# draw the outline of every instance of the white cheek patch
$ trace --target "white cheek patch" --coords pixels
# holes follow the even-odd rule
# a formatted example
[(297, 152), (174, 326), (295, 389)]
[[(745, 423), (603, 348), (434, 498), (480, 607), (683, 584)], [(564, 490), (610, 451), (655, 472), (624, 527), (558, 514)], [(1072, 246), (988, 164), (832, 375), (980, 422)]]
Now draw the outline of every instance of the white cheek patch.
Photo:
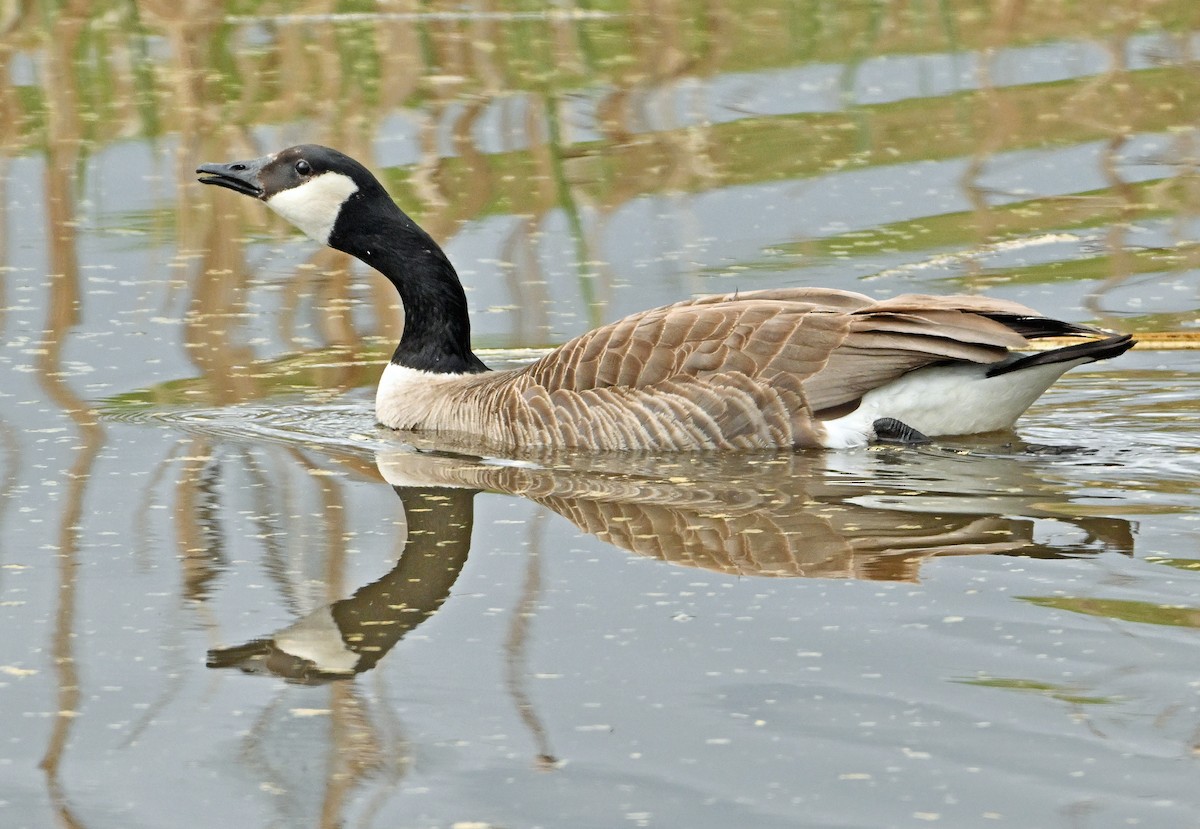
[(326, 245), (342, 205), (359, 188), (351, 178), (341, 173), (326, 172), (313, 178), (302, 184), (280, 192), (265, 201), (268, 206), (311, 238)]

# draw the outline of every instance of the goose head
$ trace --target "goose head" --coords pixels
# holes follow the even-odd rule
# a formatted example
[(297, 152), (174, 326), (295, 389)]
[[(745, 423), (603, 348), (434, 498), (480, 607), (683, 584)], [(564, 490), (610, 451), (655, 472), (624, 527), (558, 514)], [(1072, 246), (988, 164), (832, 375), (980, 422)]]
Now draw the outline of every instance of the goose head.
[[(224, 187), (260, 200), (315, 241), (338, 247), (339, 223), (346, 225), (352, 205), (372, 206), (376, 209), (394, 208), (394, 204), (380, 183), (362, 164), (336, 150), (313, 143), (291, 147), (253, 160), (202, 164), (195, 170), (201, 183)], [(340, 235), (346, 235), (344, 226)]]
[(397, 206), (378, 179), (359, 162), (332, 148), (305, 143), (253, 160), (202, 164), (195, 170), (200, 181), (259, 199), (314, 240), (356, 257), (385, 276), (398, 291), (406, 313), (402, 339), (392, 361), (413, 369), (446, 373), (474, 373), (488, 369), (471, 351), (468, 307), (464, 290), (455, 270), (442, 248)]

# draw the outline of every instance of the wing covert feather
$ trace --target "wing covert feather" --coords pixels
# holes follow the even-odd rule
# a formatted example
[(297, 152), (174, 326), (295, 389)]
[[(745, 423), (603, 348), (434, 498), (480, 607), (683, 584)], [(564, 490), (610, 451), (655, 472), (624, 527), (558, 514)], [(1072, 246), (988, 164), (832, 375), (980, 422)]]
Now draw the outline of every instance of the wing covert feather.
[(812, 304), (759, 298), (752, 293), (733, 300), (681, 303), (627, 317), (576, 338), (527, 367), (523, 372), (528, 382), (550, 389), (581, 390), (613, 386), (646, 387), (680, 375), (739, 372), (752, 376), (783, 374), (803, 376), (818, 371), (846, 335), (850, 319), (843, 313)]

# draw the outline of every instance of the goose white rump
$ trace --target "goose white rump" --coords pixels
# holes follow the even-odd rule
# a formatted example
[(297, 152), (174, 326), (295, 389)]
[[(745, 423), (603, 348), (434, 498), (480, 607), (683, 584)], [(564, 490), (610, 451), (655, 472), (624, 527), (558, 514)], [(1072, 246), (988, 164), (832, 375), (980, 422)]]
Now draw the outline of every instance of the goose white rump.
[(886, 418), (896, 420), (927, 436), (964, 435), (999, 431), (1011, 428), (1019, 417), (1068, 369), (1092, 360), (1080, 359), (1033, 367), (998, 377), (987, 377), (987, 367), (976, 364), (950, 363), (917, 369), (866, 393), (854, 413), (823, 422), (826, 448), (845, 448), (862, 445), (873, 437), (875, 421)]
[[(377, 390), (376, 415), (385, 426), (468, 435), (486, 446), (510, 450), (532, 447), (662, 451), (858, 446), (874, 440), (919, 441), (931, 436), (1006, 430), (1065, 370), (1118, 355), (1134, 344), (1130, 337), (1048, 318), (1020, 304), (983, 297), (908, 295), (880, 301), (852, 292), (806, 288), (770, 290), (699, 298), (637, 313), (582, 335), (526, 367), (493, 373), (472, 351), (465, 293), (443, 250), (393, 202), (378, 180), (357, 161), (326, 147), (302, 144), (256, 160), (199, 166), (200, 180), (261, 199), (314, 239), (355, 256), (382, 273), (398, 289), (405, 311), (405, 329)], [(1021, 356), (1029, 341), (1047, 337), (1077, 337), (1077, 344)]]

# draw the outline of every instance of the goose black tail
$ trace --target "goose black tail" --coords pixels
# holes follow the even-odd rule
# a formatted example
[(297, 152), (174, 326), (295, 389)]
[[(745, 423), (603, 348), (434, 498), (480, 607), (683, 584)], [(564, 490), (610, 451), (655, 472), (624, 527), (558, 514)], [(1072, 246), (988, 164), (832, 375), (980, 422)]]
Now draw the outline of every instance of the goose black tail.
[(1091, 362), (1113, 358), (1122, 354), (1134, 345), (1136, 341), (1128, 333), (1099, 340), (1093, 340), (1060, 348), (1019, 357), (996, 364), (988, 370), (987, 376), (992, 377), (1037, 366), (1082, 360)]

